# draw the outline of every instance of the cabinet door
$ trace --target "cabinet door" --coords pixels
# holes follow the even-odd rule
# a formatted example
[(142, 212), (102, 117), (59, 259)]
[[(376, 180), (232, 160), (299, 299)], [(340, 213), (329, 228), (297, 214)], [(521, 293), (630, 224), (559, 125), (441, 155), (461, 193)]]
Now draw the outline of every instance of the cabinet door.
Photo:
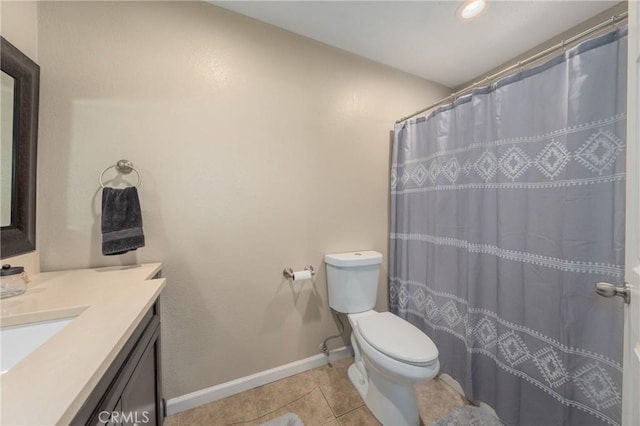
[(156, 391), (156, 360), (155, 356), (157, 339), (153, 339), (149, 344), (139, 362), (134, 373), (124, 389), (121, 398), (121, 410), (125, 415), (122, 420), (124, 425), (128, 426), (141, 425), (158, 425), (156, 405), (157, 398)]
[(122, 426), (121, 417), (121, 411), (122, 413), (121, 405), (121, 401), (118, 399), (117, 403), (109, 410), (103, 410), (99, 412), (93, 422), (87, 424), (94, 424), (97, 426)]
[(112, 411), (111, 416), (110, 422), (106, 423), (105, 426), (120, 426), (122, 425), (120, 417), (118, 415), (122, 413), (122, 408), (121, 400), (118, 400), (118, 402)]

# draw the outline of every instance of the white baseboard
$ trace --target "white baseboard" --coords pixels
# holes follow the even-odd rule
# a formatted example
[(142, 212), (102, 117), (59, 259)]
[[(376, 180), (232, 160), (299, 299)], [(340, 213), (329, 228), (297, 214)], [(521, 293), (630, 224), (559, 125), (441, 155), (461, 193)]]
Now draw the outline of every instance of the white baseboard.
[[(325, 354), (318, 354), (313, 356), (248, 376), (227, 382), (167, 400), (166, 409), (167, 415), (171, 415), (251, 389), (263, 385), (315, 368), (325, 365), (327, 363)], [(352, 356), (352, 351), (350, 346), (346, 346), (330, 351), (330, 358), (332, 362), (348, 357)]]

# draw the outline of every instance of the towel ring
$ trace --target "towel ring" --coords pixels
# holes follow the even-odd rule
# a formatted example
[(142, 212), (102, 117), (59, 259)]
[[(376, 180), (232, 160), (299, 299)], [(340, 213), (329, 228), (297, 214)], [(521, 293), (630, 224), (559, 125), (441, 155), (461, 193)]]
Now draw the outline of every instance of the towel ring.
[(112, 168), (116, 169), (118, 173), (123, 174), (128, 174), (132, 172), (132, 171), (136, 173), (137, 177), (137, 181), (134, 187), (139, 187), (141, 183), (141, 175), (138, 170), (134, 167), (132, 163), (128, 160), (122, 159), (124, 160), (120, 160), (114, 165), (109, 166), (102, 170), (99, 176), (99, 182), (101, 187), (105, 189), (105, 185), (103, 181), (103, 177), (106, 171)]

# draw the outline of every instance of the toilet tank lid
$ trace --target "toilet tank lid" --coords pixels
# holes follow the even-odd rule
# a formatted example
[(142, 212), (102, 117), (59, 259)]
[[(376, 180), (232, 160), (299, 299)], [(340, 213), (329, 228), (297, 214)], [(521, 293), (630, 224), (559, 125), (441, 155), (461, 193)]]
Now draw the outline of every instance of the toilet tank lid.
[(371, 265), (382, 263), (382, 254), (375, 251), (359, 251), (357, 252), (353, 252), (333, 254), (326, 254), (324, 258), (326, 263), (334, 266), (345, 267), (351, 267)]

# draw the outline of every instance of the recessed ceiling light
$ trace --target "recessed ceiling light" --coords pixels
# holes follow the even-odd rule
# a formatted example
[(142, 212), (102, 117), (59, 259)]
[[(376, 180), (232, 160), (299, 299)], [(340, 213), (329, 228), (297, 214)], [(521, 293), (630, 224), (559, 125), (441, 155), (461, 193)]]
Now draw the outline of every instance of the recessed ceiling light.
[(479, 15), (485, 8), (486, 4), (485, 0), (467, 0), (461, 7), (459, 10), (459, 15), (461, 18), (466, 20), (471, 19)]

